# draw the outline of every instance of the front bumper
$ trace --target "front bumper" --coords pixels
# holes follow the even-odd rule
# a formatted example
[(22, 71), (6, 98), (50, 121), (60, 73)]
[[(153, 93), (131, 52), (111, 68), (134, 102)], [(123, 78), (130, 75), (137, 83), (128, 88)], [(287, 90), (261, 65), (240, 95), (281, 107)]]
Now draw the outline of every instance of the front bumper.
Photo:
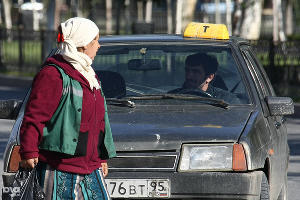
[(243, 173), (233, 172), (193, 172), (189, 173), (171, 172), (110, 172), (107, 178), (111, 179), (115, 178), (120, 179), (169, 179), (171, 183), (170, 196), (171, 199), (242, 199), (259, 199), (260, 193), (260, 187), (261, 183), (262, 171), (254, 171), (252, 172)]
[[(107, 178), (112, 179), (114, 178), (119, 179), (169, 179), (171, 183), (170, 196), (171, 199), (244, 199), (253, 200), (259, 199), (261, 180), (263, 172), (261, 171), (254, 171), (252, 172), (243, 173), (231, 172), (193, 172), (189, 173), (171, 172), (110, 172)], [(14, 173), (2, 173), (3, 181), (3, 186), (10, 187), (14, 179)]]

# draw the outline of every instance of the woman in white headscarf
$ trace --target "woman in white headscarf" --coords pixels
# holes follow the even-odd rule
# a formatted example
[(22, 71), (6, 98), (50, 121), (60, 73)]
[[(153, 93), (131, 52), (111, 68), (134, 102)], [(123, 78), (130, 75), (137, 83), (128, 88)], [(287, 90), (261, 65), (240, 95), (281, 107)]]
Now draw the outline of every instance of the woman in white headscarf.
[(107, 113), (105, 100), (100, 83), (91, 65), (97, 51), (100, 47), (99, 41), (99, 30), (95, 23), (88, 19), (76, 17), (68, 20), (60, 24), (57, 40), (60, 53), (47, 59), (43, 67), (34, 79), (30, 96), (26, 108), (20, 132), (20, 143), (21, 167), (28, 168), (36, 168), (39, 174), (40, 183), (48, 199), (110, 199), (103, 180), (109, 171), (106, 160), (116, 155)]

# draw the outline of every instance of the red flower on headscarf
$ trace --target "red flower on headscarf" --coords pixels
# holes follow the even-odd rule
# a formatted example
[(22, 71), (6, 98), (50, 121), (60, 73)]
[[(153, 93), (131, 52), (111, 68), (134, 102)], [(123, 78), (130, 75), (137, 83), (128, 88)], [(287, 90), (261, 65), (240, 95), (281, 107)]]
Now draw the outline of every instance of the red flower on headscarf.
[(58, 33), (57, 40), (58, 43), (63, 42), (64, 42), (64, 38), (62, 33)]

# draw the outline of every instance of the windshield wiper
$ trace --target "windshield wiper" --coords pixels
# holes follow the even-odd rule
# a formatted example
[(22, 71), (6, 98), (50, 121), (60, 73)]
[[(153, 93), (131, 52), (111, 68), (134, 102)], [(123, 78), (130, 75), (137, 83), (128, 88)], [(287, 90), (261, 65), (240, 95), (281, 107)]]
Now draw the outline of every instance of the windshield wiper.
[(217, 99), (208, 97), (203, 97), (194, 95), (180, 94), (151, 94), (147, 95), (137, 96), (130, 97), (126, 97), (122, 99), (125, 100), (125, 99), (130, 101), (131, 100), (155, 100), (168, 99), (195, 100), (200, 100), (204, 103), (215, 106), (223, 108), (228, 109), (229, 105), (228, 103), (221, 99)]
[(107, 98), (106, 100), (107, 104), (111, 105), (120, 106), (133, 108), (135, 107), (135, 103), (127, 99), (121, 99), (111, 98)]

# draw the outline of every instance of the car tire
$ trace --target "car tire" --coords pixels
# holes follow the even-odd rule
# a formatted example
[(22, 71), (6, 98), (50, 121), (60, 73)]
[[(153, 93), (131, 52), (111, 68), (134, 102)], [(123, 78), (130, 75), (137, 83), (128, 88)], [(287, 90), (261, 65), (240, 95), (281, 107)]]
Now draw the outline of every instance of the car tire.
[(260, 196), (260, 200), (268, 200), (270, 199), (269, 195), (270, 197), (269, 192), (269, 184), (266, 176), (263, 172), (261, 183), (261, 189)]
[(285, 178), (284, 183), (281, 189), (281, 191), (279, 195), (278, 200), (287, 200), (288, 199), (287, 196), (288, 192), (287, 194), (287, 176), (285, 176)]

